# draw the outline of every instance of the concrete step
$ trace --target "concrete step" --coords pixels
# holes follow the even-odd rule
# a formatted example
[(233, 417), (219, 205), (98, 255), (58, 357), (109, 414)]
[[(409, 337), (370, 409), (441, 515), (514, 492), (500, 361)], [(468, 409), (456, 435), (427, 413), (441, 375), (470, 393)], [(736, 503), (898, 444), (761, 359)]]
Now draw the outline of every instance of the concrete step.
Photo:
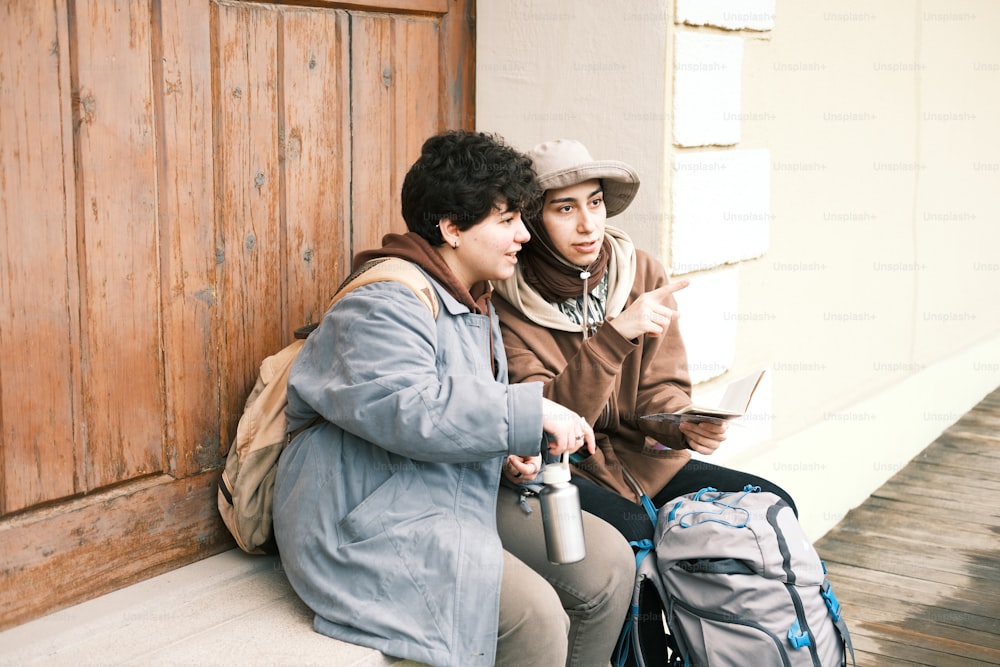
[(312, 614), (292, 591), (277, 557), (247, 555), (238, 550), (232, 550), (0, 633), (0, 665), (162, 665), (229, 664), (252, 665), (335, 665), (339, 667), (400, 667), (417, 664), (390, 658), (377, 651), (328, 638), (312, 631)]

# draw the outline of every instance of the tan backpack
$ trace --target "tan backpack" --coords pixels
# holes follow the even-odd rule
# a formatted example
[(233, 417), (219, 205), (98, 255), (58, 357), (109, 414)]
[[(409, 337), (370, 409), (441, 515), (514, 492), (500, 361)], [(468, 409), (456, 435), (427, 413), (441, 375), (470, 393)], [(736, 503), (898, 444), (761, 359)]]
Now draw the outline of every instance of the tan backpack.
[[(279, 454), (297, 433), (321, 420), (317, 418), (295, 432), (289, 433), (285, 412), (289, 371), (313, 326), (296, 331), (296, 340), (275, 354), (264, 359), (255, 385), (247, 399), (219, 481), (218, 508), (225, 524), (242, 550), (252, 554), (272, 553), (276, 550), (273, 536), (272, 515), (274, 484)], [(331, 301), (330, 308), (354, 288), (379, 281), (396, 281), (409, 286), (436, 318), (440, 307), (435, 294), (427, 278), (414, 264), (400, 258), (380, 258), (367, 263), (345, 280)]]

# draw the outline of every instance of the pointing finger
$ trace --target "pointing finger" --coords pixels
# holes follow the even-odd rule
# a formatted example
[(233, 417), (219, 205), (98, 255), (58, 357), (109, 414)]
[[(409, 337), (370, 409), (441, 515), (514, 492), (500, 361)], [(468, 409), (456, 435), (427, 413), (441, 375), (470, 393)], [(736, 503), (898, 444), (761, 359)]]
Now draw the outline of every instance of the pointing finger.
[(654, 290), (657, 295), (663, 298), (689, 286), (689, 280), (683, 279), (674, 282), (668, 283)]

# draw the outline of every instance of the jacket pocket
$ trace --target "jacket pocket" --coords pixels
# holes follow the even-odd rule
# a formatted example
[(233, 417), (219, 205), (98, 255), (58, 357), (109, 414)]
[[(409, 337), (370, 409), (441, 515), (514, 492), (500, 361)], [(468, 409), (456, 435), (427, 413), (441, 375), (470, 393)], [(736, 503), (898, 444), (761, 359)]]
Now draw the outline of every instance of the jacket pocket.
[(662, 459), (680, 458), (687, 459), (690, 455), (690, 450), (686, 449), (675, 449), (659, 442), (646, 435), (641, 452), (643, 456)]
[(456, 520), (437, 504), (422, 476), (408, 472), (395, 472), (337, 524), (339, 558), (351, 567), (352, 577), (338, 584), (339, 591), (353, 599), (353, 611), (374, 633), (441, 648), (450, 636), (445, 630), (454, 624), (455, 578), (458, 572), (459, 533)]
[(429, 512), (434, 513), (434, 507), (427, 504), (428, 490), (421, 477), (408, 471), (394, 473), (336, 524), (340, 544), (348, 544), (371, 538), (381, 534), (386, 526), (421, 518)]

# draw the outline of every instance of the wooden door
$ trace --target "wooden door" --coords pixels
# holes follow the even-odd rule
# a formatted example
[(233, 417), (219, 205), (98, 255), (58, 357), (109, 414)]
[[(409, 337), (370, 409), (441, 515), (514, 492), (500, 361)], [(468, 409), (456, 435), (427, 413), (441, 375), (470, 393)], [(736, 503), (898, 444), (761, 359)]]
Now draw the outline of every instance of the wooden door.
[(0, 630), (232, 547), (216, 511), (216, 481), (259, 361), (288, 342), (295, 327), (317, 320), (356, 250), (377, 245), (384, 232), (405, 230), (398, 212), (400, 180), (426, 137), (439, 130), (473, 125), (473, 0), (387, 0), (269, 3), (215, 0), (9, 0), (0, 9)]

